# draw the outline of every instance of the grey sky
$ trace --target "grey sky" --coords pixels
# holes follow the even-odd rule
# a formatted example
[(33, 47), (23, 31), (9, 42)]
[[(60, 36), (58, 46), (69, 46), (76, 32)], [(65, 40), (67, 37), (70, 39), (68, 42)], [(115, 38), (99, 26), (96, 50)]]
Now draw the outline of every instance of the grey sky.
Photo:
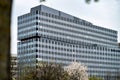
[(17, 52), (17, 16), (19, 16), (26, 13), (30, 12), (30, 8), (31, 8), (38, 5), (43, 4), (45, 5), (53, 8), (67, 13), (75, 16), (88, 21), (91, 22), (96, 25), (108, 28), (115, 30), (119, 31), (118, 32), (118, 40), (120, 43), (120, 14), (119, 16), (120, 12), (120, 1), (118, 0), (101, 0), (97, 3), (91, 2), (91, 4), (86, 4), (84, 0), (47, 0), (46, 2), (40, 3), (39, 0), (14, 0), (13, 5), (12, 16), (11, 33), (12, 38), (11, 45), (12, 49), (11, 47), (11, 52), (12, 54), (16, 54)]

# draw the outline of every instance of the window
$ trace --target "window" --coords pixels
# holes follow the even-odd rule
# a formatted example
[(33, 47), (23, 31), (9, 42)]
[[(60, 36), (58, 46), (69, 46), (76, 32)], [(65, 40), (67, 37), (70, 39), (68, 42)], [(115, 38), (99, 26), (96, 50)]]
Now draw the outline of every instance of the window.
[(38, 28), (35, 29), (38, 30)]
[(36, 51), (37, 52), (38, 52), (37, 48)]
[(38, 44), (36, 44), (36, 47), (38, 47)]
[(38, 14), (38, 10), (36, 10), (36, 14)]
[(38, 25), (38, 22), (36, 22), (36, 25)]
[(36, 20), (38, 20), (38, 17), (36, 17)]

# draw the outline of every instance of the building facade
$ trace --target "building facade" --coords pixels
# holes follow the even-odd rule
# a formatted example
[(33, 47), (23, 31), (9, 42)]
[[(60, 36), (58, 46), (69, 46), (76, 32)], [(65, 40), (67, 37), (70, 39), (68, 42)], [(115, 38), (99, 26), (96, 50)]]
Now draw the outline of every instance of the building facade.
[(106, 80), (108, 76), (111, 76), (111, 80), (116, 79), (116, 74), (119, 72), (117, 72), (120, 67), (120, 51), (117, 40), (117, 31), (97, 26), (89, 22), (71, 15), (65, 13), (51, 8), (43, 5), (40, 5), (35, 7), (31, 8), (30, 13), (25, 14), (18, 17), (18, 64), (19, 74), (23, 66), (31, 66), (36, 67), (38, 61), (39, 62), (53, 62), (62, 64), (67, 65), (71, 63), (74, 59), (78, 62), (82, 63), (88, 67), (88, 70), (89, 76), (96, 76), (100, 77)]
[(17, 79), (17, 54), (11, 54), (11, 68), (10, 72), (11, 70), (11, 75), (13, 79)]

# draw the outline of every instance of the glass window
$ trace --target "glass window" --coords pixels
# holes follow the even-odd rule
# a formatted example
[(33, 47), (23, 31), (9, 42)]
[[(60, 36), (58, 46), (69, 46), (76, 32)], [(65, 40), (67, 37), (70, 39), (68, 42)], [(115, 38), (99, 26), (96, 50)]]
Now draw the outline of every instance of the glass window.
[(38, 14), (38, 10), (36, 10), (36, 14)]
[(36, 25), (38, 25), (38, 22), (36, 22)]
[(36, 20), (38, 20), (38, 17), (36, 17)]

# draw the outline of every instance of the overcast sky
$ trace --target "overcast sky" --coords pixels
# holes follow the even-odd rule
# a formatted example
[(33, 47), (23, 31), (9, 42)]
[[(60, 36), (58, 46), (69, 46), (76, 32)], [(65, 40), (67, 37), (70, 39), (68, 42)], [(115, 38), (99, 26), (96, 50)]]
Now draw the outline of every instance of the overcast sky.
[(85, 1), (86, 0), (47, 0), (46, 2), (40, 3), (39, 0), (13, 0), (13, 5), (12, 16), (11, 33), (12, 38), (11, 43), (11, 53), (13, 54), (17, 54), (17, 26), (18, 28), (17, 23), (17, 17), (19, 16), (30, 12), (30, 8), (31, 8), (38, 5), (42, 4), (53, 8), (67, 13), (75, 16), (88, 21), (91, 22), (96, 25), (108, 28), (115, 30), (119, 31), (118, 32), (118, 40), (120, 43), (120, 0), (101, 0), (97, 3), (91, 2), (90, 4), (86, 4)]

